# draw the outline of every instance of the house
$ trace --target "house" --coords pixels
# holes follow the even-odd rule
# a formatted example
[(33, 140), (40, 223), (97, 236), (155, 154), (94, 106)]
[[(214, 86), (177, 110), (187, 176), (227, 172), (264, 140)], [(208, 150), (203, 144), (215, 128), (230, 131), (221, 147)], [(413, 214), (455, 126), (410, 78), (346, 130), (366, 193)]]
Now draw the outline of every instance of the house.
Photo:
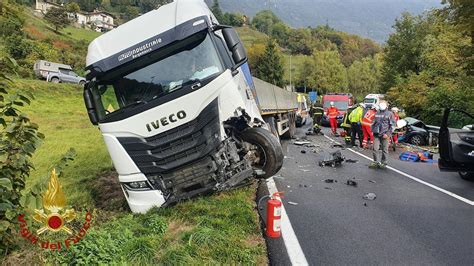
[[(81, 11), (76, 13), (68, 13), (69, 18), (75, 22), (77, 26), (86, 26), (92, 29), (100, 32), (104, 32), (112, 29), (116, 27), (114, 23), (114, 16), (107, 12), (96, 10), (92, 12), (85, 12)], [(63, 5), (58, 5), (58, 4), (46, 1), (36, 0), (35, 11), (44, 15), (52, 8), (63, 8)]]
[(63, 5), (60, 5), (52, 2), (46, 1), (42, 1), (36, 0), (35, 7), (35, 11), (39, 13), (46, 14), (48, 10), (49, 10), (52, 8), (63, 8)]

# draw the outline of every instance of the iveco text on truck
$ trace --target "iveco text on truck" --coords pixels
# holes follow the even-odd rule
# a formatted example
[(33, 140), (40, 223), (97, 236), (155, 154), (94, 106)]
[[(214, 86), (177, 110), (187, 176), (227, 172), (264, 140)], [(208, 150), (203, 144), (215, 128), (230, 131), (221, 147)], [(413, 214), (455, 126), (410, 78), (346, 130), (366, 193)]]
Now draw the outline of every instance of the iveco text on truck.
[(195, 0), (178, 0), (136, 18), (97, 38), (89, 45), (86, 66), (88, 73), (84, 93), (84, 99), (91, 123), (98, 125), (119, 176), (119, 180), (132, 212), (144, 212), (154, 206), (166, 206), (184, 199), (216, 191), (226, 190), (244, 185), (256, 177), (270, 177), (282, 167), (283, 155), (279, 140), (276, 136), (294, 134), (294, 123), (297, 106), (296, 95), (257, 80), (255, 84), (248, 68), (245, 50), (235, 30), (229, 26), (220, 25), (203, 1)]

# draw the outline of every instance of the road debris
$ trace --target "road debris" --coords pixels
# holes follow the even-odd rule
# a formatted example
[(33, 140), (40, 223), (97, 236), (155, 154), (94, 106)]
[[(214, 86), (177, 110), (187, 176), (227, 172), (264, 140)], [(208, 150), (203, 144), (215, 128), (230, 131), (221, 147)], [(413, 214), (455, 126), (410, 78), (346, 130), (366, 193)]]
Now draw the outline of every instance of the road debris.
[(374, 183), (375, 185), (376, 181), (372, 180), (367, 180), (371, 183)]
[(327, 152), (323, 153), (319, 162), (319, 165), (320, 167), (329, 166), (335, 167), (341, 165), (341, 164), (345, 159), (342, 154), (341, 150), (335, 150), (337, 151)]
[(284, 159), (295, 159), (292, 157), (284, 156)]
[(333, 188), (328, 187), (324, 187), (324, 189), (331, 190), (333, 190)]
[(337, 180), (331, 179), (325, 179), (324, 182), (327, 183), (337, 183)]
[(368, 207), (367, 203), (364, 203), (364, 206), (367, 207)]
[(338, 148), (345, 149), (345, 148), (342, 144), (336, 143), (337, 144), (333, 144), (332, 147), (333, 148)]
[(357, 163), (358, 161), (359, 160), (351, 159), (345, 159), (345, 162), (350, 163)]
[(294, 206), (298, 205), (298, 203), (289, 201), (288, 204), (290, 205), (294, 205)]
[(375, 200), (376, 198), (376, 194), (374, 193), (368, 193), (364, 195), (363, 198), (363, 199), (368, 200)]
[(358, 185), (358, 183), (356, 181), (352, 180), (347, 180), (346, 183), (347, 185), (357, 187)]
[(301, 171), (305, 172), (309, 172), (311, 170), (303, 169), (298, 169)]
[(306, 154), (306, 150), (301, 150), (302, 155), (303, 154)]
[(311, 142), (307, 141), (296, 141), (295, 140), (294, 145), (301, 146), (308, 144), (311, 144)]

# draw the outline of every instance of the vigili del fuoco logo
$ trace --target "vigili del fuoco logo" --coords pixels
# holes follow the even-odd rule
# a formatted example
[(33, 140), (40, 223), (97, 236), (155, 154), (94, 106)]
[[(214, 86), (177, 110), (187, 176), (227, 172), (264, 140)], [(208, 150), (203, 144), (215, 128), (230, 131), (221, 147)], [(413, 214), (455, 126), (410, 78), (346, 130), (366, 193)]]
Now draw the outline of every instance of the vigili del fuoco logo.
[[(18, 219), (20, 227), (20, 235), (34, 245), (38, 245), (43, 249), (56, 250), (67, 249), (71, 246), (78, 243), (86, 234), (92, 222), (92, 215), (88, 212), (86, 213), (82, 227), (76, 232), (67, 225), (77, 217), (74, 209), (66, 209), (66, 198), (63, 192), (57, 175), (55, 170), (53, 169), (49, 182), (47, 191), (43, 195), (43, 209), (36, 209), (34, 212), (33, 218), (36, 224), (40, 223), (40, 228), (36, 230), (30, 230), (27, 224), (26, 215), (22, 214), (18, 216)], [(51, 242), (49, 240), (39, 237), (47, 231), (55, 232), (64, 231), (68, 236), (64, 240)]]

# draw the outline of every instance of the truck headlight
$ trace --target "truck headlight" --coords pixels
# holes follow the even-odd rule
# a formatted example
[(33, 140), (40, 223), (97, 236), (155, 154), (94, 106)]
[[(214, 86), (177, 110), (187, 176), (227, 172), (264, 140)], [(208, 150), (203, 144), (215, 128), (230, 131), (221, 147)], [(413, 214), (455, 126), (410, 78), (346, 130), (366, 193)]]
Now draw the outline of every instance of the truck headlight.
[(134, 182), (122, 183), (125, 187), (127, 190), (138, 191), (148, 190), (152, 190), (152, 188), (147, 181), (136, 181)]

